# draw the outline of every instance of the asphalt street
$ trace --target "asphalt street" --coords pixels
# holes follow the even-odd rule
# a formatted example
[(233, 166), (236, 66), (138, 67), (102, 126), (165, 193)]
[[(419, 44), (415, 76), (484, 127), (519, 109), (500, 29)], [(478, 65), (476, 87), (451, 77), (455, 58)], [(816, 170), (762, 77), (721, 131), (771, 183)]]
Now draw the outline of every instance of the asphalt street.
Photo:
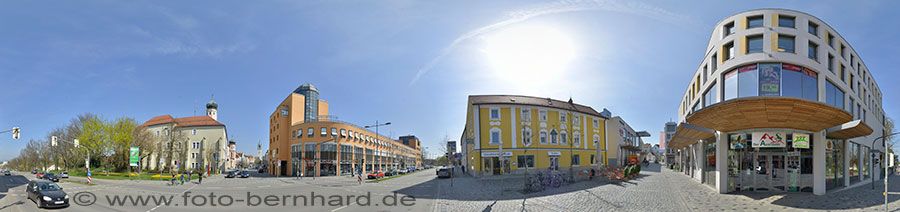
[[(292, 177), (270, 177), (254, 173), (251, 178), (225, 178), (221, 175), (204, 178), (202, 185), (195, 180), (181, 185), (171, 185), (167, 182), (159, 181), (106, 180), (95, 179), (96, 186), (92, 186), (62, 181), (58, 183), (70, 197), (70, 206), (57, 211), (251, 211), (260, 209), (268, 211), (432, 211), (437, 189), (444, 181), (436, 179), (432, 168), (384, 181), (358, 183), (355, 177), (325, 177), (297, 179)], [(36, 177), (29, 173), (14, 172), (13, 176), (0, 176), (0, 211), (42, 211), (25, 195), (25, 184)], [(87, 181), (83, 178), (73, 177), (68, 180)], [(403, 193), (394, 193), (400, 189)]]

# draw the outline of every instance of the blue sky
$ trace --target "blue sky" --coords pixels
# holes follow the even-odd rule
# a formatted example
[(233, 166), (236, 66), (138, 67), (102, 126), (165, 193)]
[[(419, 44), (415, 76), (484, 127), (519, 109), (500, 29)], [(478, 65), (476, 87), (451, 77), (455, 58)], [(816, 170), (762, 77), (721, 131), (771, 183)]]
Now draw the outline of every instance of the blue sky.
[[(169, 114), (178, 117), (201, 115), (212, 93), (219, 105), (219, 120), (227, 125), (230, 137), (238, 141), (238, 151), (256, 154), (256, 142), (267, 143), (268, 116), (293, 89), (308, 81), (320, 89), (320, 98), (329, 102), (331, 114), (360, 125), (390, 120), (393, 124), (380, 130), (393, 136), (415, 134), (434, 152), (442, 138), (459, 139), (464, 121), (467, 94), (515, 94), (568, 99), (622, 116), (634, 129), (651, 131), (650, 143), (656, 143), (664, 123), (675, 118), (680, 97), (702, 57), (713, 26), (723, 18), (742, 11), (760, 8), (786, 8), (806, 12), (818, 17), (837, 30), (859, 54), (882, 89), (887, 116), (897, 117), (898, 85), (887, 80), (900, 77), (896, 69), (900, 60), (900, 28), (897, 1), (823, 2), (777, 1), (705, 2), (659, 1), (634, 2), (630, 1), (366, 1), (217, 1), (195, 2), (169, 1), (65, 1), (52, 4), (21, 1), (4, 3), (0, 13), (0, 128), (22, 127), (22, 140), (11, 140), (9, 134), (0, 135), (0, 161), (15, 157), (28, 140), (42, 138), (50, 129), (61, 126), (80, 113), (91, 112), (110, 118), (127, 116), (143, 122), (156, 115)], [(501, 71), (487, 50), (495, 35), (533, 26), (553, 30), (567, 39), (572, 54), (563, 67), (525, 73)]]

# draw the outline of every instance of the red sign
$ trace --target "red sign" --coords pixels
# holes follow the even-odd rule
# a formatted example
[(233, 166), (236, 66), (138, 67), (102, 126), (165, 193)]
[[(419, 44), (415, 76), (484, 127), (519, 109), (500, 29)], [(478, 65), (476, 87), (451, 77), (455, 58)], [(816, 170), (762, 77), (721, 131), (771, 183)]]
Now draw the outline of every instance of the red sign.
[(757, 69), (757, 64), (750, 64), (752, 65), (748, 65), (741, 67), (738, 69), (740, 73), (751, 71), (753, 71)]
[(802, 67), (796, 65), (785, 63), (783, 63), (782, 68), (784, 70), (788, 70), (796, 72), (800, 72), (802, 71)]

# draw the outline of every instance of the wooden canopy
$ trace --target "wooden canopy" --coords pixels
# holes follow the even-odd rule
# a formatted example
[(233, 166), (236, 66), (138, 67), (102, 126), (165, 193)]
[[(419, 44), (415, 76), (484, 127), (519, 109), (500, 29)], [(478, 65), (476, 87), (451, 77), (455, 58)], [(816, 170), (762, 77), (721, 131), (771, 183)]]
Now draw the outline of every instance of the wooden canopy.
[(749, 129), (762, 128), (787, 128), (811, 131), (819, 131), (851, 121), (853, 116), (841, 109), (820, 102), (790, 97), (746, 97), (718, 103), (702, 109), (688, 116), (685, 120), (690, 124), (704, 128), (727, 132)]
[(677, 136), (673, 136), (671, 140), (667, 144), (666, 148), (669, 149), (679, 149), (698, 143), (698, 139), (692, 139), (679, 136), (675, 135)]
[(848, 122), (841, 125), (830, 128), (826, 130), (826, 135), (828, 138), (843, 139), (847, 139), (852, 138), (869, 135), (874, 131), (868, 126), (860, 120), (853, 120), (855, 121)]

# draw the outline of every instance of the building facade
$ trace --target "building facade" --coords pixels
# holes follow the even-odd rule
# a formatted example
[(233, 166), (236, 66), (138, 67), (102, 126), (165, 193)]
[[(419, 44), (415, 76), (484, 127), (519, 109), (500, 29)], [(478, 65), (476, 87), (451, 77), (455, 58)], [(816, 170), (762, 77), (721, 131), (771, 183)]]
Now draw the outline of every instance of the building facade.
[(370, 129), (337, 119), (337, 116), (328, 116), (328, 103), (318, 99), (319, 93), (313, 85), (306, 83), (299, 87), (277, 106), (275, 110), (270, 116), (269, 164), (266, 169), (270, 174), (285, 176), (337, 176), (360, 172), (366, 173), (379, 170), (383, 171), (416, 166), (421, 166), (421, 156), (420, 142), (413, 136), (406, 141), (409, 145), (404, 144), (402, 140), (394, 140), (386, 136), (376, 134)]
[(473, 95), (468, 98), (466, 122), (465, 128), (461, 136), (462, 151), (461, 162), (469, 174), (477, 176), (514, 174), (525, 173), (527, 169), (580, 170), (603, 164), (606, 157), (606, 126), (608, 117), (600, 114), (590, 107), (568, 102), (545, 98), (509, 95)]
[(667, 144), (674, 138), (677, 127), (677, 122), (669, 122), (665, 123), (664, 127), (664, 131), (662, 133), (660, 140), (661, 140), (660, 147), (664, 151), (663, 155), (663, 159), (667, 165), (673, 165), (678, 163), (677, 150), (675, 149), (668, 148)]
[(636, 131), (619, 116), (616, 116), (609, 119), (606, 129), (608, 133), (606, 138), (607, 142), (605, 147), (609, 150), (607, 155), (608, 164), (614, 166), (623, 166), (636, 161), (629, 161), (629, 157), (633, 160), (642, 161), (642, 151), (641, 147), (644, 143), (641, 137), (649, 137), (650, 135), (645, 131)]
[(877, 138), (884, 135), (885, 120), (880, 89), (863, 61), (845, 39), (823, 21), (807, 13), (781, 9), (762, 9), (742, 12), (722, 20), (714, 27), (704, 58), (692, 76), (678, 109), (679, 121), (675, 136), (666, 148), (678, 150), (681, 171), (721, 193), (743, 191), (811, 192), (819, 196), (833, 189), (863, 185), (880, 175), (880, 164), (876, 164), (884, 150), (881, 142), (873, 144)]
[(160, 170), (182, 169), (189, 170), (207, 171), (211, 173), (218, 173), (228, 167), (226, 149), (227, 131), (225, 125), (217, 121), (217, 104), (212, 100), (207, 105), (207, 116), (201, 116), (174, 118), (169, 115), (165, 115), (154, 117), (141, 125), (159, 138), (157, 150), (157, 154), (153, 154), (141, 160), (141, 167), (145, 169)]

